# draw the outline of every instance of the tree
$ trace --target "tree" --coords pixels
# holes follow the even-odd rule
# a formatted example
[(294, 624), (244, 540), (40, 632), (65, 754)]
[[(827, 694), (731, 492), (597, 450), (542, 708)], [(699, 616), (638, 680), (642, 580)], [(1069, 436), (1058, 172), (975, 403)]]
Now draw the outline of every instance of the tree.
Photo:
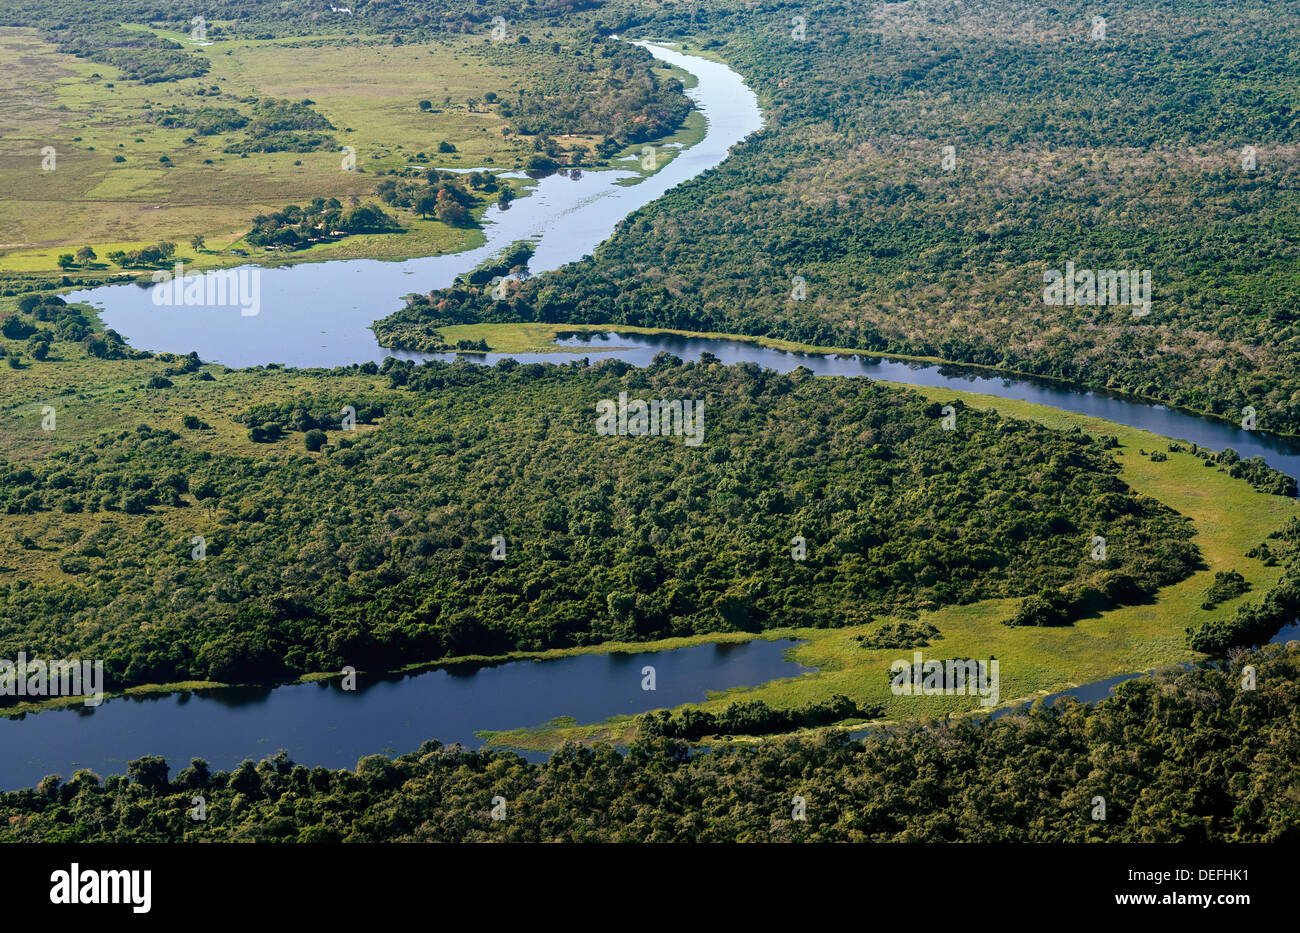
[(27, 347), (28, 354), (38, 361), (44, 360), (47, 358), (51, 342), (51, 338), (48, 331), (39, 331), (28, 338)]
[(341, 217), (339, 223), (340, 229), (351, 233), (390, 228), (397, 226), (391, 217), (378, 208), (372, 205), (362, 205), (350, 210)]
[(437, 193), (434, 213), (439, 221), (454, 226), (459, 226), (468, 223), (470, 219), (469, 212), (453, 197), (449, 193), (445, 188)]
[(416, 201), (415, 206), (415, 210), (420, 214), (422, 218), (434, 213), (437, 207), (438, 201), (437, 195), (433, 193), (428, 193), (420, 196)]
[(196, 252), (202, 250), (205, 244), (205, 238), (201, 235), (195, 234), (190, 240), (190, 245)]
[(277, 441), (282, 436), (282, 429), (280, 425), (274, 422), (266, 422), (259, 425), (252, 426), (249, 430), (249, 439), (256, 443), (268, 443)]
[(127, 766), (127, 776), (130, 780), (155, 793), (165, 792), (168, 788), (168, 773), (169, 769), (165, 759), (160, 756), (146, 756), (139, 759), (129, 762)]
[(207, 788), (210, 784), (211, 778), (211, 772), (209, 764), (204, 759), (192, 758), (190, 766), (180, 771), (177, 776), (176, 783), (180, 787), (191, 790), (198, 790)]
[(57, 263), (61, 269), (66, 270), (74, 266), (76, 262), (73, 254), (68, 253), (58, 255)]
[(312, 429), (305, 434), (304, 441), (305, 446), (308, 451), (316, 452), (320, 450), (327, 440), (327, 436), (324, 431), (317, 429)]
[(26, 338), (35, 332), (35, 327), (15, 314), (8, 314), (0, 323), (0, 332), (4, 337), (15, 340)]
[(75, 258), (78, 263), (84, 264), (88, 262), (96, 260), (98, 258), (94, 250), (89, 246), (83, 246), (75, 253)]
[(420, 101), (418, 105), (420, 110), (426, 112), (430, 111), (432, 108), (432, 104), (430, 100), (425, 99)]

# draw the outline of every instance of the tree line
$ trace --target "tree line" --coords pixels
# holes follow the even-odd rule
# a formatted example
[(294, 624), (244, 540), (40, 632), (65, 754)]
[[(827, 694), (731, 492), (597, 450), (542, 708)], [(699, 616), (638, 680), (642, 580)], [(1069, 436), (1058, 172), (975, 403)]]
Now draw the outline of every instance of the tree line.
[[(987, 721), (928, 722), (881, 728), (858, 740), (834, 729), (805, 737), (716, 746), (708, 754), (691, 754), (683, 740), (645, 736), (623, 755), (608, 745), (563, 747), (543, 763), (531, 764), (512, 752), (472, 751), (431, 740), (410, 755), (363, 757), (352, 771), (297, 765), (283, 753), (222, 772), (197, 759), (174, 775), (156, 755), (130, 762), (125, 774), (102, 777), (87, 770), (44, 779), (36, 788), (0, 794), (0, 840), (128, 842), (717, 842), (1294, 842), (1300, 832), (1300, 807), (1293, 792), (1300, 756), (1294, 737), (1300, 727), (1300, 646), (1240, 653), (1224, 666), (1169, 671), (1127, 682), (1095, 707), (1068, 701)], [(505, 799), (505, 819), (492, 820), (493, 797)], [(191, 819), (196, 797), (203, 797), (205, 820)]]

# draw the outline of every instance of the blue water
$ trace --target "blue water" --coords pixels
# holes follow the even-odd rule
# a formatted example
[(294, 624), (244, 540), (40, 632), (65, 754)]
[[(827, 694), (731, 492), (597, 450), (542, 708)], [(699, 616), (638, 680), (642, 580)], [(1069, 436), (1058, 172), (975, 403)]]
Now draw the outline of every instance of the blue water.
[[(0, 723), (5, 755), (0, 764), (0, 786), (29, 786), (47, 774), (88, 767), (102, 774), (121, 771), (127, 761), (145, 754), (163, 754), (177, 768), (200, 756), (220, 769), (285, 748), (301, 764), (348, 768), (367, 753), (411, 751), (428, 737), (478, 747), (474, 731), (536, 726), (562, 715), (586, 722), (704, 699), (707, 691), (795, 676), (807, 670), (780, 657), (788, 643), (754, 641), (744, 645), (695, 647), (649, 655), (600, 655), (378, 679), (349, 694), (333, 683), (228, 689), (106, 702), (99, 710), (53, 711)], [(621, 217), (722, 161), (731, 147), (763, 124), (753, 93), (726, 66), (654, 47), (652, 53), (697, 75), (700, 83), (690, 93), (710, 124), (706, 138), (650, 177), (630, 186), (619, 185), (630, 173), (614, 171), (551, 176), (505, 211), (492, 207), (485, 217), (486, 246), (462, 253), (403, 262), (337, 261), (261, 270), (262, 311), (245, 317), (235, 308), (159, 308), (146, 290), (132, 285), (105, 286), (67, 296), (99, 306), (103, 320), (136, 347), (185, 353), (196, 349), (202, 359), (239, 367), (274, 362), (303, 367), (342, 365), (393, 356), (423, 358), (379, 348), (368, 324), (400, 306), (401, 296), (442, 287), (512, 241), (530, 237), (538, 246), (529, 268), (538, 273), (581, 258), (607, 237)], [(663, 350), (692, 361), (707, 351), (727, 363), (749, 362), (785, 373), (801, 365), (819, 375), (850, 376), (981, 393), (1089, 415), (1218, 450), (1230, 446), (1246, 457), (1259, 455), (1278, 470), (1300, 476), (1300, 443), (1157, 405), (1030, 379), (862, 356), (797, 354), (735, 340), (599, 333), (562, 338), (557, 349), (595, 360), (612, 356), (642, 366)], [(1096, 701), (1131, 673), (1055, 694)], [(658, 690), (640, 691), (642, 665), (657, 667)], [(513, 355), (522, 362), (563, 362), (565, 353)], [(1300, 624), (1275, 635), (1274, 642), (1300, 637)], [(505, 353), (468, 356), (479, 363), (495, 364)]]
[(543, 177), (530, 193), (513, 201), (506, 210), (490, 205), (483, 219), (486, 244), (468, 251), (405, 261), (341, 260), (269, 268), (239, 267), (258, 274), (259, 313), (245, 316), (239, 306), (155, 306), (151, 288), (122, 283), (69, 292), (65, 299), (95, 305), (102, 321), (134, 347), (185, 354), (196, 350), (202, 360), (240, 368), (274, 362), (297, 367), (332, 367), (393, 357), (420, 359), (423, 355), (380, 348), (370, 323), (401, 308), (403, 296), (444, 288), (515, 241), (529, 239), (536, 247), (528, 269), (535, 275), (581, 259), (609, 237), (620, 220), (674, 187), (720, 164), (734, 145), (764, 125), (755, 94), (725, 65), (640, 42), (653, 55), (696, 75), (697, 85), (686, 92), (708, 123), (705, 138), (685, 150), (674, 150), (673, 158), (656, 172), (632, 184), (619, 184), (638, 177), (628, 170), (582, 171)]
[[(359, 680), (356, 691), (344, 691), (337, 680), (272, 687), (236, 687), (153, 696), (111, 698), (95, 709), (57, 710), (0, 720), (0, 788), (30, 787), (52, 772), (68, 777), (81, 767), (102, 775), (124, 772), (127, 761), (151, 754), (163, 754), (174, 771), (201, 757), (218, 769), (229, 769), (248, 758), (258, 760), (283, 748), (300, 765), (353, 768), (360, 757), (381, 752), (400, 754), (413, 751), (429, 738), (478, 749), (483, 743), (474, 731), (540, 726), (557, 717), (572, 716), (584, 724), (707, 699), (708, 692), (798, 676), (812, 669), (783, 658), (794, 640), (701, 645), (654, 653), (582, 655), (547, 661), (516, 661), (488, 667), (461, 667)], [(644, 666), (655, 667), (655, 691), (642, 690)], [(547, 753), (528, 753), (533, 760), (545, 760)]]

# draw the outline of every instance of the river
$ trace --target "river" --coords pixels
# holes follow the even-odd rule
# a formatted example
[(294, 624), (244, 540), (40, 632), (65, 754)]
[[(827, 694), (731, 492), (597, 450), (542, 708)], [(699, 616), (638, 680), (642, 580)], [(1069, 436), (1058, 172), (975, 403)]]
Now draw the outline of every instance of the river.
[[(374, 678), (348, 694), (336, 682), (216, 690), (109, 700), (97, 709), (53, 711), (0, 721), (6, 755), (0, 766), (0, 787), (28, 787), (46, 775), (88, 767), (100, 773), (121, 772), (126, 761), (144, 754), (163, 754), (175, 769), (200, 756), (220, 769), (285, 748), (298, 763), (348, 768), (367, 753), (413, 751), (426, 737), (476, 746), (475, 730), (538, 726), (560, 715), (588, 722), (703, 699), (708, 691), (801, 675), (808, 670), (783, 657), (791, 642), (754, 641), (739, 645), (706, 645), (652, 654), (592, 655)], [(464, 253), (398, 262), (343, 260), (261, 270), (262, 312), (244, 317), (237, 308), (160, 308), (136, 285), (115, 285), (71, 293), (69, 301), (89, 301), (132, 346), (184, 353), (195, 349), (203, 359), (237, 367), (276, 362), (302, 367), (327, 367), (403, 355), (379, 347), (368, 324), (399, 306), (403, 295), (443, 287), (512, 241), (531, 237), (538, 246), (529, 268), (539, 273), (581, 258), (611, 234), (618, 221), (671, 188), (719, 164), (732, 146), (763, 125), (755, 97), (737, 75), (723, 65), (649, 45), (651, 53), (696, 75), (699, 84), (688, 92), (709, 123), (706, 138), (636, 185), (615, 184), (630, 172), (582, 172), (579, 177), (552, 175), (505, 211), (492, 206), (483, 220), (488, 243)], [(843, 375), (978, 392), (1087, 414), (1216, 449), (1230, 446), (1293, 475), (1300, 474), (1300, 443), (1159, 406), (1045, 382), (853, 355), (825, 356), (779, 351), (747, 341), (606, 333), (562, 337), (558, 349), (645, 364), (659, 351), (694, 360), (707, 351), (727, 363), (750, 362), (784, 372), (801, 365), (820, 375)], [(1095, 701), (1128, 674), (1061, 693)], [(641, 690), (643, 666), (656, 667), (657, 691)], [(514, 357), (527, 362), (555, 361), (553, 354), (527, 354)], [(1273, 641), (1300, 636), (1297, 626), (1288, 626)], [(469, 357), (491, 365), (503, 354)]]
[[(89, 768), (99, 774), (124, 773), (128, 760), (161, 753), (175, 771), (199, 756), (221, 770), (286, 749), (296, 763), (351, 769), (365, 754), (411, 752), (428, 738), (479, 748), (476, 731), (538, 726), (565, 715), (584, 723), (707, 699), (707, 692), (797, 676), (811, 670), (784, 657), (795, 641), (757, 641), (709, 644), (652, 653), (579, 655), (544, 661), (531, 660), (359, 678), (356, 691), (344, 691), (339, 680), (269, 687), (235, 687), (108, 699), (98, 708), (79, 707), (0, 720), (0, 742), (5, 750), (0, 769), (0, 789), (32, 787), (45, 776), (57, 772), (68, 778), (77, 768)], [(646, 690), (646, 666), (654, 667), (654, 690)], [(549, 757), (548, 753), (522, 753), (536, 761)]]
[(86, 302), (97, 308), (102, 321), (136, 348), (181, 353), (196, 351), (203, 360), (238, 368), (270, 363), (299, 367), (330, 367), (394, 357), (419, 359), (422, 355), (382, 349), (369, 327), (374, 320), (401, 308), (403, 296), (450, 286), (456, 278), (518, 240), (533, 240), (536, 250), (528, 265), (533, 274), (555, 269), (591, 253), (624, 217), (680, 184), (720, 164), (732, 147), (763, 125), (755, 94), (727, 66), (647, 43), (639, 43), (655, 56), (695, 75), (698, 84), (687, 92), (707, 121), (706, 137), (636, 184), (618, 184), (636, 176), (626, 170), (556, 173), (539, 180), (534, 191), (505, 208), (489, 206), (482, 221), (487, 242), (475, 250), (403, 261), (353, 260), (309, 262), (273, 268), (239, 267), (257, 275), (260, 297), (258, 314), (246, 315), (235, 305), (161, 307), (153, 303), (151, 285), (117, 284), (71, 292), (64, 297), (71, 302)]

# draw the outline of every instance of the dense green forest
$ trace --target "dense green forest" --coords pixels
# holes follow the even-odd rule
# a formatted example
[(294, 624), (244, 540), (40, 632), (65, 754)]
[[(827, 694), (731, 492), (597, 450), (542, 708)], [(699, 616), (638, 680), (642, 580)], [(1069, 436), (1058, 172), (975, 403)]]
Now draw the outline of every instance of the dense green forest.
[[(1300, 646), (1241, 653), (1223, 669), (1202, 668), (1128, 681), (1095, 708), (1070, 701), (982, 724), (968, 719), (880, 729), (854, 742), (843, 731), (729, 747), (691, 756), (683, 741), (663, 738), (638, 741), (625, 756), (608, 746), (566, 746), (543, 764), (530, 764), (510, 752), (474, 752), (432, 741), (410, 755), (363, 757), (353, 772), (298, 766), (282, 754), (223, 773), (198, 760), (172, 776), (161, 757), (130, 762), (126, 776), (101, 777), (81, 770), (65, 781), (51, 776), (34, 789), (0, 794), (0, 841), (522, 841), (949, 842), (953, 841), (1296, 842), (1300, 824)], [(198, 796), (204, 797), (206, 821), (189, 817)], [(505, 798), (504, 819), (492, 820), (493, 797)], [(796, 797), (804, 799), (804, 819), (795, 819)], [(1247, 688), (1246, 664), (1254, 668), (1254, 689)]]
[[(591, 259), (538, 278), (501, 303), (475, 290), (451, 290), (387, 320), (380, 330), (393, 346), (418, 346), (430, 321), (521, 320), (608, 323), (762, 335), (1001, 367), (1149, 397), (1240, 420), (1242, 407), (1253, 406), (1261, 429), (1299, 433), (1300, 180), (1295, 102), (1300, 92), (1300, 7), (1295, 3), (1144, 0), (1108, 15), (1104, 41), (1091, 39), (1092, 6), (1074, 2), (1049, 8), (1017, 2), (847, 4), (818, 0), (800, 4), (711, 3), (640, 8), (619, 25), (622, 34), (677, 38), (720, 55), (759, 93), (768, 125), (734, 150), (727, 162), (634, 213)], [(1136, 318), (1129, 307), (1045, 305), (1042, 276), (1070, 262), (1082, 269), (1151, 270), (1152, 313)], [(791, 300), (795, 275), (806, 280), (806, 299)], [(795, 15), (806, 19), (806, 39), (792, 37)], [(945, 171), (943, 147), (953, 146), (956, 161)], [(1243, 168), (1245, 146), (1252, 147), (1253, 168)]]
[[(443, 657), (793, 626), (836, 627), (879, 613), (904, 614), (988, 598), (1060, 590), (1104, 605), (1139, 600), (1200, 565), (1189, 520), (1126, 488), (1102, 442), (961, 407), (961, 431), (944, 431), (938, 404), (866, 381), (681, 361), (664, 354), (645, 370), (616, 361), (560, 365), (368, 364), (336, 372), (373, 376), (374, 389), (361, 398), (330, 392), (328, 375), (292, 402), (250, 406), (236, 417), (271, 456), (202, 449), (188, 441), (215, 430), (196, 417), (180, 432), (141, 425), (68, 446), (37, 463), (0, 463), (0, 508), (12, 514), (94, 514), (95, 522), (60, 531), (61, 575), (44, 579), (10, 578), (0, 583), (0, 654), (102, 657), (113, 685), (204, 678), (222, 681), (273, 680), (312, 671), (385, 667)], [(691, 447), (683, 437), (603, 437), (596, 432), (596, 403), (620, 396), (701, 401), (704, 443)], [(159, 391), (214, 376), (182, 357), (150, 386)], [(1094, 534), (1108, 539), (1104, 561), (1089, 552)], [(205, 538), (205, 559), (192, 560), (194, 535)], [(504, 560), (492, 559), (495, 537), (504, 537)], [(349, 405), (359, 427), (340, 430)], [(804, 538), (806, 554), (794, 559), (795, 536)]]

